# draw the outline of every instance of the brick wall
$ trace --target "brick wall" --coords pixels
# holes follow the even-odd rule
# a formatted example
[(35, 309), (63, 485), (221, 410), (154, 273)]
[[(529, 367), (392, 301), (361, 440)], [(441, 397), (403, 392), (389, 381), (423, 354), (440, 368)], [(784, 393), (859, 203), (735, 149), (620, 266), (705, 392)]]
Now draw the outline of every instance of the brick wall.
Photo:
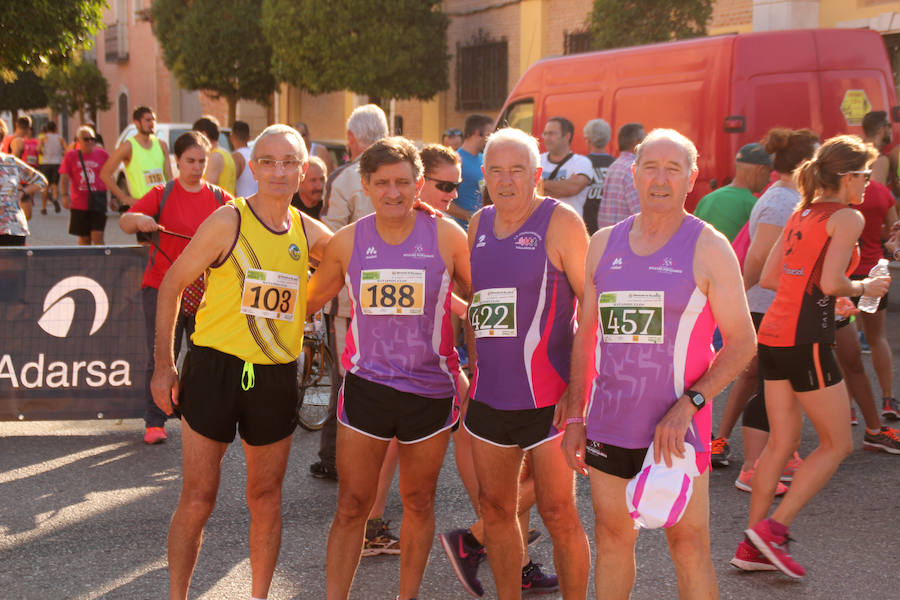
[(722, 28), (747, 25), (752, 23), (753, 11), (753, 0), (717, 0), (713, 5), (713, 11), (712, 16), (708, 24), (708, 28), (712, 30)]

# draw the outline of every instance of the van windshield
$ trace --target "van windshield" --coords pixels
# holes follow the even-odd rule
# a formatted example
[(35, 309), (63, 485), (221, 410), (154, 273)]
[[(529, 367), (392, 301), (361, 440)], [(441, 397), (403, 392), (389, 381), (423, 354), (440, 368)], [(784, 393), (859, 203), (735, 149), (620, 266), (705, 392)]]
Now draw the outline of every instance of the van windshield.
[(534, 100), (529, 98), (517, 102), (509, 106), (499, 121), (499, 126), (503, 127), (507, 126), (519, 129), (531, 136), (534, 117)]

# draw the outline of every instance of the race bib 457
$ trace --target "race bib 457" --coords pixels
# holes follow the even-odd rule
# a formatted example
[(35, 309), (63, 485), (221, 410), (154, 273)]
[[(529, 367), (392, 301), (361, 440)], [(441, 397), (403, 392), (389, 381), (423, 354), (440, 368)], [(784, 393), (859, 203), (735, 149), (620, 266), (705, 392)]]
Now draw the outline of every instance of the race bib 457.
[(663, 341), (664, 291), (616, 291), (614, 292), (601, 292), (598, 298), (598, 322), (603, 341), (610, 343), (636, 343), (659, 344)]

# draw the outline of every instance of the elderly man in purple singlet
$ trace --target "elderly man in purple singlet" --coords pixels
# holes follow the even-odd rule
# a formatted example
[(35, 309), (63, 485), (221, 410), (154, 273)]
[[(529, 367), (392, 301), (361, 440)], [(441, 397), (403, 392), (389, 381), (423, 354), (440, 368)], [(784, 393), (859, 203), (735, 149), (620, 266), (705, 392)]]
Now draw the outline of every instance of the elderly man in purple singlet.
[(399, 439), (399, 485), (404, 511), (401, 530), (400, 600), (416, 598), (434, 537), (434, 498), (439, 474), (453, 426), (459, 421), (459, 409), (455, 399), (458, 364), (450, 320), (451, 291), (467, 299), (471, 286), (465, 234), (455, 222), (414, 208), (416, 197), (424, 183), (422, 162), (413, 143), (398, 136), (377, 141), (361, 155), (359, 165), (363, 189), (372, 201), (375, 212), (340, 229), (326, 248), (323, 260), (310, 282), (307, 311), (315, 311), (340, 291), (346, 280), (351, 302), (351, 320), (342, 361), (346, 373), (338, 398), (337, 465), (340, 475), (337, 508), (328, 540), (326, 593), (329, 600), (348, 598), (362, 549), (367, 516), (375, 500), (379, 472), (391, 439)]
[(493, 204), (474, 214), (468, 230), (472, 269), (473, 299), (469, 309), (469, 322), (475, 334), (477, 355), (464, 427), (473, 435), (473, 454), (485, 535), (484, 543), (500, 599), (519, 598), (523, 591), (530, 591), (537, 565), (525, 564), (517, 513), (517, 491), (520, 471), (526, 451), (531, 455), (537, 507), (553, 540), (555, 565), (560, 589), (564, 598), (585, 598), (590, 562), (588, 541), (577, 514), (574, 495), (574, 475), (567, 467), (559, 447), (562, 436), (562, 416), (569, 375), (569, 359), (576, 321), (576, 299), (582, 292), (587, 233), (579, 215), (559, 201), (536, 194), (541, 175), (537, 140), (518, 130), (506, 127), (492, 134), (485, 147), (483, 173)]
[[(597, 553), (595, 588), (597, 597), (628, 598), (634, 583), (637, 530), (626, 506), (626, 485), (639, 471), (652, 441), (655, 461), (671, 465), (673, 455), (683, 459), (687, 443), (695, 449), (699, 474), (693, 481), (693, 493), (680, 520), (665, 530), (677, 577), (680, 598), (717, 598), (716, 578), (710, 555), (709, 526), (709, 469), (712, 398), (745, 367), (755, 351), (755, 338), (735, 254), (724, 236), (684, 210), (684, 202), (698, 175), (695, 144), (674, 130), (659, 129), (651, 132), (637, 148), (633, 171), (640, 202), (640, 213), (595, 233), (588, 250), (582, 306), (584, 311), (573, 349), (571, 388), (563, 450), (571, 467), (584, 475), (590, 470)], [(711, 337), (717, 323), (726, 343), (716, 355), (711, 346)], [(584, 413), (590, 389), (590, 405)]]

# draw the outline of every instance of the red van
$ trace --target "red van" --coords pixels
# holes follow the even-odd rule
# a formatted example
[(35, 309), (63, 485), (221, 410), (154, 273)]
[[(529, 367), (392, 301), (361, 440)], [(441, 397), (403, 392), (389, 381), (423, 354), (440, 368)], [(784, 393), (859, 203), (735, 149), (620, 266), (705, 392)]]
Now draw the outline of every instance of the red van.
[(887, 110), (897, 121), (897, 98), (890, 64), (881, 37), (875, 31), (851, 29), (777, 31), (727, 35), (550, 58), (535, 63), (522, 76), (507, 99), (497, 124), (514, 126), (540, 138), (546, 121), (553, 116), (564, 116), (576, 124), (572, 150), (582, 153), (588, 151), (582, 133), (585, 122), (598, 116), (610, 123), (614, 135), (607, 151), (617, 156), (616, 133), (627, 122), (642, 122), (648, 131), (659, 126), (676, 129), (694, 141), (700, 153), (698, 181), (687, 202), (690, 210), (704, 194), (732, 180), (734, 155), (742, 145), (761, 139), (772, 126), (807, 127), (819, 133), (823, 139), (842, 133), (862, 134), (861, 119), (868, 110)]

